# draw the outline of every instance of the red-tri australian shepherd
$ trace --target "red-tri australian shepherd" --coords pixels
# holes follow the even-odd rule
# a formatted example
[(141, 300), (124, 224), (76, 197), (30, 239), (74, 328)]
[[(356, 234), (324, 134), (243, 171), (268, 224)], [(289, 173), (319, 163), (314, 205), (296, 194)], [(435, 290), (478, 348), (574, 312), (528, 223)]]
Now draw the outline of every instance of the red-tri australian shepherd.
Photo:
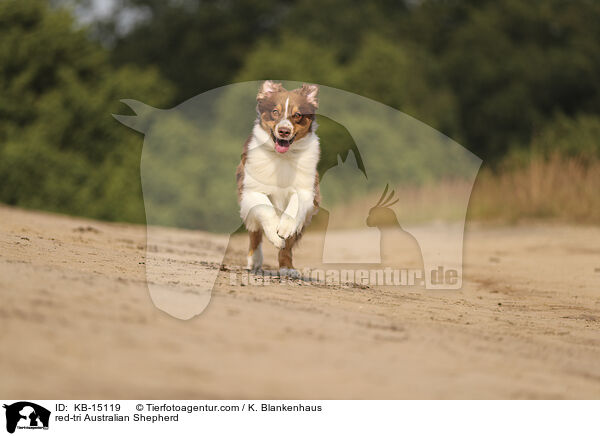
[(254, 271), (261, 269), (263, 260), (261, 245), (263, 234), (279, 251), (279, 274), (295, 276), (299, 275), (292, 265), (292, 248), (300, 237), (303, 229), (319, 209), (319, 180), (317, 169), (320, 153), (319, 139), (316, 133), (315, 111), (318, 106), (318, 86), (305, 84), (300, 88), (288, 91), (279, 83), (265, 81), (260, 88), (257, 97), (257, 118), (251, 134), (245, 143), (241, 160), (236, 173), (241, 217), (249, 233), (250, 239), (247, 268)]

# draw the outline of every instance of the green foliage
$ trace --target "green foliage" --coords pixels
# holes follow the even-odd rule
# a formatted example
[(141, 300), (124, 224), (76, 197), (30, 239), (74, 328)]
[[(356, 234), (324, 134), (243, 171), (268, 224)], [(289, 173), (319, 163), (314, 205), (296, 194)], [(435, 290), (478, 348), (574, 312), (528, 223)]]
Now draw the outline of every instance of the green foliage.
[(106, 51), (90, 40), (84, 30), (77, 30), (69, 13), (63, 10), (53, 10), (42, 0), (27, 1), (8, 0), (0, 2), (0, 131), (0, 201), (10, 204), (114, 220), (145, 221), (139, 179), (140, 138), (122, 129), (110, 115), (120, 110), (118, 100), (124, 96), (132, 96), (159, 104), (171, 97), (171, 87), (153, 70), (141, 71), (133, 67), (111, 68)]
[(558, 111), (572, 117), (585, 112), (600, 113), (600, 83), (597, 79), (600, 74), (600, 3), (588, 0), (529, 2), (514, 0), (476, 2), (468, 1), (439, 2), (430, 1), (414, 10), (414, 17), (405, 32), (406, 36), (424, 42), (424, 47), (439, 60), (444, 77), (457, 98), (460, 123), (465, 145), (485, 159), (498, 162), (512, 147), (527, 148), (533, 132), (538, 130)]
[(278, 20), (287, 8), (287, 1), (269, 0), (236, 0), (224, 2), (219, 0), (196, 1), (192, 0), (169, 1), (161, 0), (126, 0), (121, 2), (123, 10), (132, 10), (149, 17), (138, 23), (132, 31), (123, 36), (116, 34), (115, 28), (118, 17), (100, 24), (100, 34), (113, 45), (112, 58), (117, 65), (132, 64), (143, 66), (157, 66), (164, 77), (177, 85), (174, 102), (180, 102), (203, 92), (229, 83), (244, 61), (245, 55), (256, 41), (271, 34), (280, 24)]
[(535, 136), (532, 142), (532, 151), (536, 154), (549, 157), (552, 153), (570, 157), (580, 158), (584, 161), (589, 161), (595, 159), (600, 159), (600, 116), (580, 115), (574, 119), (561, 114), (545, 126), (539, 134)]

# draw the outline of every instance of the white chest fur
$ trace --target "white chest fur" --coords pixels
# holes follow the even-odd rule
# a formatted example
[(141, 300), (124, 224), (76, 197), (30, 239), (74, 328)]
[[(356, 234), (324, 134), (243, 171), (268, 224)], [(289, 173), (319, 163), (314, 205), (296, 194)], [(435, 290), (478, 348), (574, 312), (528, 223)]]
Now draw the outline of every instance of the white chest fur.
[(282, 154), (275, 151), (270, 135), (257, 124), (253, 130), (253, 136), (248, 146), (248, 152), (244, 170), (244, 181), (242, 193), (242, 198), (246, 192), (257, 192), (265, 194), (279, 213), (286, 207), (292, 194), (299, 191), (312, 192), (314, 197), (314, 185), (317, 172), (316, 169), (319, 158), (319, 140), (314, 132), (293, 143), (289, 151)]

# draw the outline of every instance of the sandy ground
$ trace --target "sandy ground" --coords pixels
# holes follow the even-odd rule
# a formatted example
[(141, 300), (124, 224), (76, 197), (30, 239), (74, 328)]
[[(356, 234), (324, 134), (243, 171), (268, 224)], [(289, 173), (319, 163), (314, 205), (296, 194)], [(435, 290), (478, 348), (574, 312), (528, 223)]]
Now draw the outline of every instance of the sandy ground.
[[(440, 398), (600, 398), (600, 228), (539, 225), (499, 228), (468, 226), (465, 239), (465, 284), (460, 291), (393, 290), (375, 287), (329, 286), (300, 282), (267, 286), (230, 284), (229, 271), (221, 271), (208, 308), (200, 316), (188, 321), (177, 320), (154, 308), (145, 283), (145, 227), (113, 224), (0, 207), (0, 350), (0, 397), (13, 399), (90, 398)], [(167, 255), (169, 268), (201, 274), (197, 259), (224, 242), (222, 238), (195, 232), (163, 229), (156, 249)], [(227, 268), (234, 270), (245, 261), (246, 236), (233, 238)], [(311, 260), (311, 239), (307, 238), (297, 252), (299, 263)], [(265, 252), (267, 263), (274, 264), (274, 250)]]

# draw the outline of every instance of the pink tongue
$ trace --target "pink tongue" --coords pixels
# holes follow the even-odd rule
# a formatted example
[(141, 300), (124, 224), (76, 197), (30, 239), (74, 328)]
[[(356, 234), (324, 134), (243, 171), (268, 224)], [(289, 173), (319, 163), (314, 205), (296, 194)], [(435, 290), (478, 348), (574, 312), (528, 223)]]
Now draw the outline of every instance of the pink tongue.
[(275, 146), (275, 150), (279, 153), (284, 153), (288, 151), (289, 147), (289, 145), (287, 146), (282, 146), (278, 144), (280, 143), (276, 143)]

